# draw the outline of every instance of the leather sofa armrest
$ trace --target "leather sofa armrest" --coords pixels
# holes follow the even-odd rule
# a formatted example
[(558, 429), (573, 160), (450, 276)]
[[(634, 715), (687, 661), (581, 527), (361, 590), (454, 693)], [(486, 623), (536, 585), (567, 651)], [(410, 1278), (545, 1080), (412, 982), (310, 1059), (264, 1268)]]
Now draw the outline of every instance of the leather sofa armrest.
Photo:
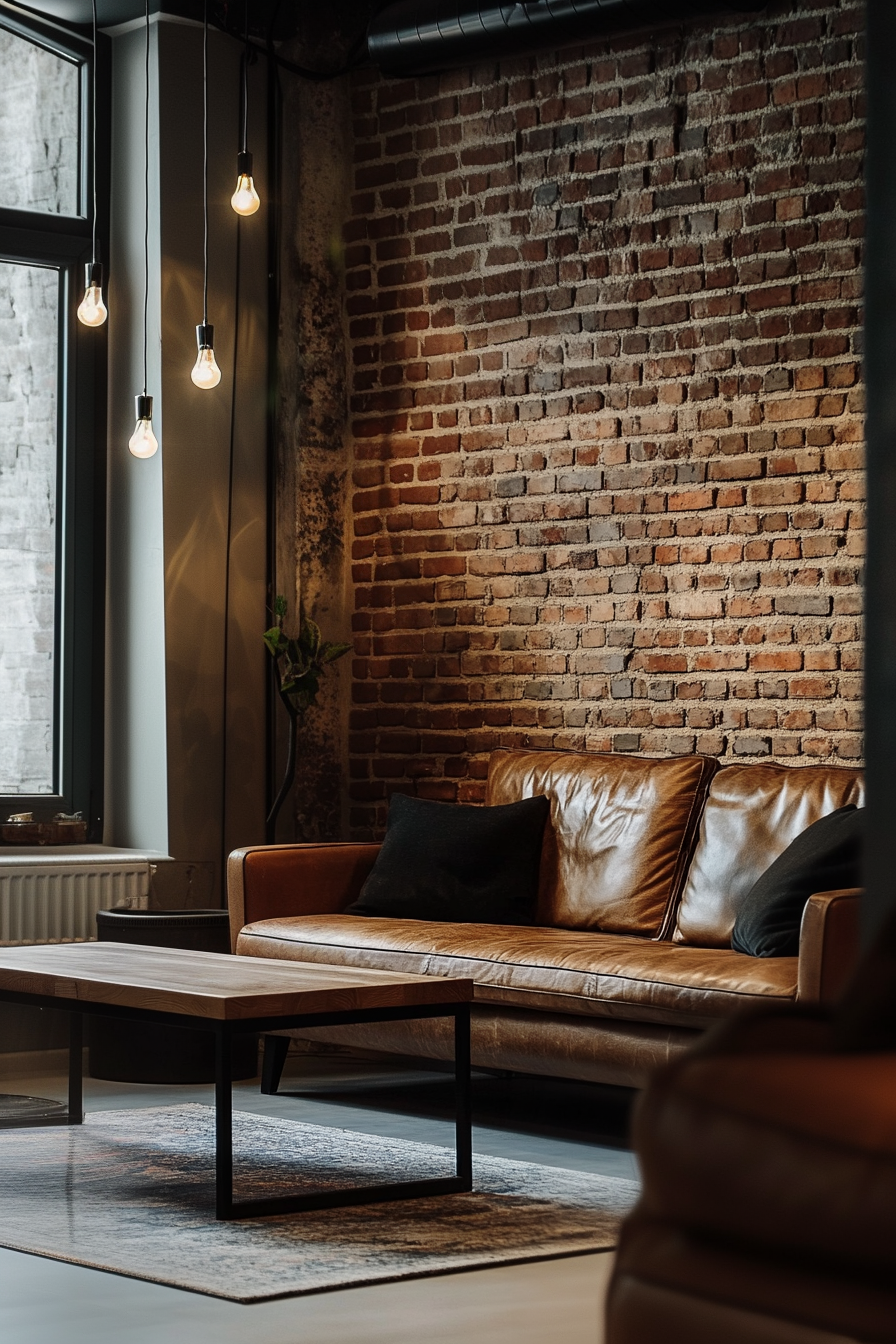
[(804, 911), (800, 930), (797, 1003), (831, 1005), (839, 997), (857, 963), (860, 947), (860, 889), (846, 889), (811, 895)]
[(277, 917), (340, 913), (357, 897), (380, 849), (378, 843), (307, 843), (248, 847), (232, 851), (227, 861), (227, 880), (231, 943), (235, 951), (238, 934), (246, 924)]

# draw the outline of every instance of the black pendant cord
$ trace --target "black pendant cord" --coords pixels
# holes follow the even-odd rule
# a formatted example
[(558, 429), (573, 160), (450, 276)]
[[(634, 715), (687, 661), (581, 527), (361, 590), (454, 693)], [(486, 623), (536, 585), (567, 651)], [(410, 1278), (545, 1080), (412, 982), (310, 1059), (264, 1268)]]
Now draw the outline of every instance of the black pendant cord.
[(233, 366), (231, 396), (225, 558), (223, 617), (222, 757), (221, 830), (222, 848), (226, 846), (228, 747), (228, 728), (227, 715), (229, 691), (229, 645), (231, 562), (233, 519), (235, 440), (240, 322), (241, 256), (241, 219), (237, 217), (234, 295), (235, 299)]
[[(273, 34), (280, 2), (275, 0), (267, 28), (267, 197), (267, 253), (268, 275), (267, 304), (267, 360), (266, 377), (267, 405), (265, 443), (266, 471), (265, 488), (267, 548), (266, 587), (268, 607), (272, 611), (278, 580), (275, 487), (277, 472), (279, 385), (278, 349), (281, 301), (280, 211), (281, 190), (282, 94), (280, 72), (274, 49)], [(267, 797), (272, 803), (266, 825), (266, 835), (269, 839), (276, 829), (276, 814), (283, 801), (278, 795), (277, 770), (277, 744), (279, 733), (279, 680), (275, 666), (266, 686), (267, 747)], [(295, 732), (290, 718), (290, 733)]]
[[(225, 561), (223, 651), (222, 740), (221, 841), (222, 849), (226, 849), (227, 798), (228, 782), (228, 728), (227, 715), (229, 692), (229, 645), (231, 562), (233, 521), (234, 473), (240, 327), (241, 257), (241, 218), (237, 215), (234, 294), (234, 337), (231, 393)], [(248, 46), (244, 52), (243, 105), (241, 120), (244, 149), (247, 127), (246, 104)], [(248, 42), (248, 0), (246, 6), (246, 39)]]
[(143, 395), (147, 395), (148, 332), (148, 293), (149, 247), (149, 130), (150, 108), (150, 23), (149, 0), (145, 2), (145, 100), (144, 133), (144, 181), (145, 203), (144, 232), (144, 287), (143, 342)]
[(208, 326), (208, 152), (208, 0), (204, 0), (203, 11), (203, 225), (203, 326)]
[(91, 262), (95, 265), (97, 258), (96, 236), (97, 232), (97, 156), (96, 152), (97, 132), (97, 0), (92, 0), (92, 31), (93, 45), (91, 102), (92, 132), (92, 154), (91, 165), (92, 187), (92, 229)]
[(245, 15), (244, 50), (242, 58), (242, 120), (241, 153), (247, 153), (248, 129), (248, 69), (250, 56), (249, 35), (249, 0), (246, 0)]

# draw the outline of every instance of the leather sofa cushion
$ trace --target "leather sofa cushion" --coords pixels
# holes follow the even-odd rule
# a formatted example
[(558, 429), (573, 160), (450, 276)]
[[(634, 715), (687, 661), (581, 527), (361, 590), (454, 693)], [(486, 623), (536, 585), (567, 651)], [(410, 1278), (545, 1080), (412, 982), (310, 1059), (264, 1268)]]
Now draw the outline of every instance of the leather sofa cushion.
[(545, 751), (495, 752), (491, 754), (486, 802), (492, 806), (544, 793), (551, 800), (551, 823), (543, 844), (536, 922), (542, 926), (655, 936), (660, 932), (678, 901), (708, 783), (717, 765), (714, 759), (695, 755), (658, 759), (632, 756)]
[(635, 1138), (645, 1175), (642, 1214), (658, 1221), (670, 1220), (694, 1233), (732, 1239), (791, 1256), (817, 1257), (839, 1271), (848, 1263), (867, 1272), (896, 1273), (896, 1052), (856, 1055), (783, 1051), (772, 1054), (694, 1057), (680, 1062), (652, 1086), (636, 1118)]
[(711, 780), (702, 817), (698, 839), (680, 901), (673, 939), (676, 943), (720, 948), (729, 946), (733, 927), (743, 900), (758, 879), (797, 836), (822, 817), (848, 804), (864, 805), (864, 788), (861, 773), (853, 768), (821, 766), (799, 767), (751, 764), (722, 766)]
[(237, 952), (242, 954), (400, 971), (405, 973), (468, 977), (476, 981), (475, 1001), (553, 1012), (696, 1027), (707, 1025), (743, 1007), (795, 998), (798, 958), (755, 959), (732, 951), (683, 947), (622, 935), (608, 935), (558, 929), (367, 918), (340, 915), (271, 919), (247, 925), (238, 937)]

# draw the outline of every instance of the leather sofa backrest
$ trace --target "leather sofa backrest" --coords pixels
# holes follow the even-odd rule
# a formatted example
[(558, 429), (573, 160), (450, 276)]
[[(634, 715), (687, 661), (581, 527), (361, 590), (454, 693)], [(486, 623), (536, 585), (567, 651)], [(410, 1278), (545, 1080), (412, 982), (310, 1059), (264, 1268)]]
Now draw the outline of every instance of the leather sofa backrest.
[(711, 781), (699, 829), (699, 837), (688, 872), (675, 923), (673, 941), (702, 947), (728, 947), (739, 906), (756, 880), (802, 831), (826, 814), (848, 804), (864, 804), (864, 783), (859, 769), (831, 766), (791, 766), (751, 764), (722, 766)]
[(557, 927), (656, 936), (670, 916), (684, 880), (708, 783), (717, 767), (715, 759), (696, 755), (655, 759), (634, 756), (547, 751), (496, 751), (491, 755), (486, 802), (493, 806), (544, 793), (551, 799), (551, 820), (546, 832), (542, 855), (537, 924)]

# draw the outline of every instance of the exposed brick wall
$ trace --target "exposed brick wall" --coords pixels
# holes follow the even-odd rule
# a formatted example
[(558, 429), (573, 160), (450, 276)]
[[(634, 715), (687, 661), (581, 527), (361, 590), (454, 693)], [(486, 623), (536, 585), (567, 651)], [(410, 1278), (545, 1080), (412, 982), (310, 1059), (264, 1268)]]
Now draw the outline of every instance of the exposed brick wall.
[(862, 514), (860, 324), (863, 135), (861, 7), (850, 0), (784, 0), (754, 19), (706, 24), (401, 83), (362, 74), (355, 85), (355, 193), (346, 233), (347, 315), (353, 364), (355, 659), (351, 748), (353, 824), (359, 834), (377, 830), (393, 788), (441, 799), (480, 800), (488, 752), (499, 744), (672, 754), (697, 750), (727, 758), (854, 761), (859, 755)]

